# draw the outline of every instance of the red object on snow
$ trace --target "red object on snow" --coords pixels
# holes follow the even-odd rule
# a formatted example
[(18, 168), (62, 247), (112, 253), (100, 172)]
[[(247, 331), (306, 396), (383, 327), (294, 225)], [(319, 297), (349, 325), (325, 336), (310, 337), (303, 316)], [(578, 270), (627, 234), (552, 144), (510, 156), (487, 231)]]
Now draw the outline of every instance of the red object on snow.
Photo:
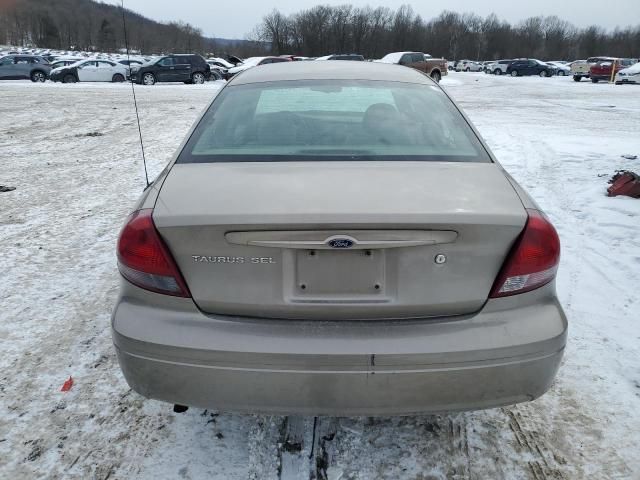
[(609, 196), (625, 195), (634, 198), (640, 198), (640, 176), (639, 176), (633, 172), (627, 171), (622, 171), (617, 173), (610, 181), (611, 185), (607, 190)]
[(73, 385), (73, 378), (70, 376), (64, 383), (61, 389), (62, 392), (68, 392), (66, 391), (72, 390), (71, 389)]

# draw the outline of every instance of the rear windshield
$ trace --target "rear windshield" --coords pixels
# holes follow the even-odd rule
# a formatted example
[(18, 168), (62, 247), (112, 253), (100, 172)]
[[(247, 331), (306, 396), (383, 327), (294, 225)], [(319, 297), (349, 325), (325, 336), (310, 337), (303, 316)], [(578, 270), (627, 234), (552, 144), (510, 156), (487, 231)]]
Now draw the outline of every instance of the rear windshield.
[(177, 163), (293, 161), (361, 160), (487, 162), (491, 161), (482, 145), (461, 114), (438, 86), (395, 82), (365, 81), (310, 80), (306, 81), (287, 81), (230, 86), (222, 90), (201, 120), (178, 158)]

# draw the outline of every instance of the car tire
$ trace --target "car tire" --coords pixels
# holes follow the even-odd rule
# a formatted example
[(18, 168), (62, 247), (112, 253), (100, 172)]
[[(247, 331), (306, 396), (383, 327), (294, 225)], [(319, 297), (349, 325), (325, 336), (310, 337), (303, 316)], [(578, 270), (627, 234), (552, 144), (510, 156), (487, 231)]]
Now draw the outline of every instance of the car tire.
[(493, 71), (494, 76), (495, 75), (502, 75), (502, 73), (501, 69), (497, 68)]
[(574, 74), (573, 79), (576, 82), (580, 82), (582, 78), (583, 77), (576, 75), (575, 75)]
[(32, 72), (30, 77), (32, 82), (37, 83), (44, 83), (46, 80), (46, 75), (43, 71), (39, 70), (35, 70), (37, 71)]
[(75, 83), (79, 80), (72, 74), (66, 74), (63, 78), (62, 82), (65, 83)]
[(191, 80), (193, 84), (204, 84), (206, 79), (205, 75), (203, 73), (199, 72), (195, 72), (192, 76)]
[(547, 77), (548, 75), (547, 71), (545, 70), (543, 70), (539, 72), (539, 76), (543, 78)]
[(219, 72), (215, 70), (213, 70), (211, 71), (210, 80), (213, 81), (222, 80), (222, 74)]
[(125, 81), (125, 77), (121, 74), (115, 74), (114, 76), (113, 74), (112, 82), (115, 83), (121, 83)]
[(142, 84), (144, 85), (151, 86), (155, 85), (156, 81), (155, 75), (153, 73), (147, 72), (142, 77)]
[(516, 70), (512, 70), (510, 73), (511, 76), (513, 77), (517, 77), (518, 75), (518, 71)]
[(559, 76), (564, 76), (566, 75), (565, 71), (561, 70), (559, 70), (557, 74)]
[(591, 82), (594, 83), (598, 83), (599, 81), (599, 79), (593, 78), (591, 78)]
[(438, 71), (432, 71), (430, 77), (437, 83), (439, 83), (441, 79), (441, 73)]

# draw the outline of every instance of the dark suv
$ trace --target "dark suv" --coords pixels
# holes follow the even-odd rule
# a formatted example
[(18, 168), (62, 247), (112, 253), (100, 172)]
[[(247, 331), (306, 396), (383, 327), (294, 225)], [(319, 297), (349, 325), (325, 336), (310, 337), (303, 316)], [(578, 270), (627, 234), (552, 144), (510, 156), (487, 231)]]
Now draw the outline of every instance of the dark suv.
[(140, 66), (131, 68), (131, 80), (136, 83), (147, 85), (153, 85), (157, 82), (179, 82), (201, 84), (210, 78), (211, 74), (211, 69), (203, 57), (193, 54), (175, 54), (158, 58)]
[(506, 73), (514, 77), (521, 76), (538, 75), (542, 77), (551, 77), (557, 73), (557, 69), (545, 63), (535, 59), (517, 59), (510, 63), (507, 68)]
[(40, 56), (28, 55), (8, 55), (0, 58), (0, 80), (10, 80), (29, 79), (35, 82), (45, 82), (51, 69), (49, 62)]

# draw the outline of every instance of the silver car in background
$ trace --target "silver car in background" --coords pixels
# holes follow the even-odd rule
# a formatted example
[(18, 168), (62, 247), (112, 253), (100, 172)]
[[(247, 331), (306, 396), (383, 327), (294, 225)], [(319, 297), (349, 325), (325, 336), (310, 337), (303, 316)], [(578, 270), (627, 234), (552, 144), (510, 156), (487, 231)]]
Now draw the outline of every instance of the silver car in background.
[(45, 82), (51, 70), (49, 62), (42, 57), (35, 55), (17, 54), (13, 54), (0, 57), (0, 80), (15, 80), (28, 79), (35, 83), (41, 83)]
[(144, 396), (176, 404), (228, 411), (321, 415), (396, 415), (486, 408), (532, 400), (549, 389), (562, 359), (568, 323), (554, 291), (561, 246), (555, 229), (536, 204), (502, 168), (466, 118), (442, 88), (420, 71), (385, 64), (364, 62), (291, 62), (248, 70), (230, 80), (199, 119), (172, 160), (139, 201), (121, 231), (117, 249), (122, 285), (112, 318), (112, 333), (122, 371), (131, 387)]

